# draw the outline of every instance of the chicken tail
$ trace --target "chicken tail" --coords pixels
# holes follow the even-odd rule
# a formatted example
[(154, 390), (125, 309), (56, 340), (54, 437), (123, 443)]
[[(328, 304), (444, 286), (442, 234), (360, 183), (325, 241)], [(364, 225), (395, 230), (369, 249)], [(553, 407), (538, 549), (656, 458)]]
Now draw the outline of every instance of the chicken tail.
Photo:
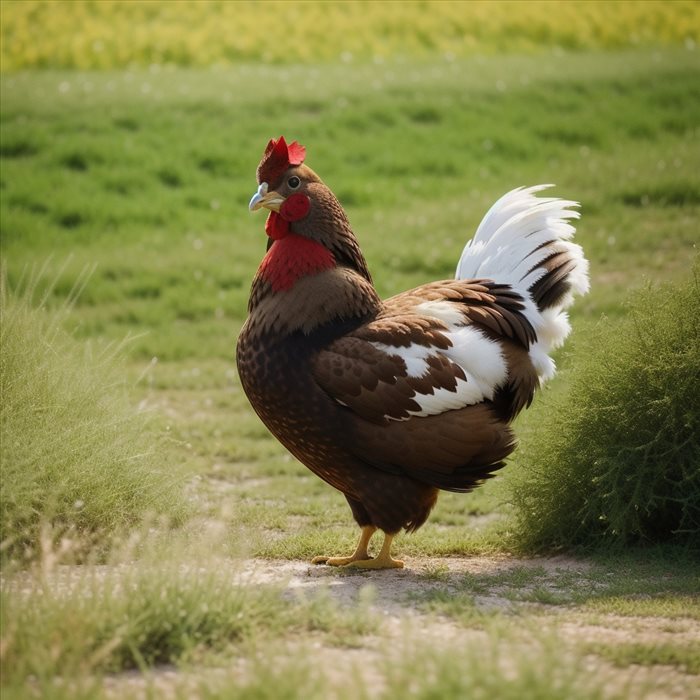
[(549, 353), (561, 345), (570, 332), (567, 310), (576, 294), (584, 294), (589, 290), (588, 263), (580, 246), (571, 242), (576, 228), (568, 221), (578, 219), (577, 202), (555, 198), (538, 197), (534, 194), (552, 185), (538, 185), (527, 188), (518, 188), (501, 197), (491, 208), (481, 222), (473, 239), (465, 246), (457, 266), (456, 279), (490, 279), (496, 282), (508, 284), (523, 297), (525, 304), (524, 314), (535, 329), (537, 340), (530, 348), (530, 356), (542, 383), (554, 375), (556, 367)]

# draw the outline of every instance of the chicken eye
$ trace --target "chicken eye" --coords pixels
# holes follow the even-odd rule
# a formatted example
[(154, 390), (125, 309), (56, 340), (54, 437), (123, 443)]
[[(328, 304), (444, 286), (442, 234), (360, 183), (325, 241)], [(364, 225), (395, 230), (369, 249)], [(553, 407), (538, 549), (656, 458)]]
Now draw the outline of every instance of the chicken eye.
[(288, 180), (287, 184), (290, 188), (291, 189), (296, 189), (300, 186), (301, 182), (300, 178), (296, 176), (291, 176)]

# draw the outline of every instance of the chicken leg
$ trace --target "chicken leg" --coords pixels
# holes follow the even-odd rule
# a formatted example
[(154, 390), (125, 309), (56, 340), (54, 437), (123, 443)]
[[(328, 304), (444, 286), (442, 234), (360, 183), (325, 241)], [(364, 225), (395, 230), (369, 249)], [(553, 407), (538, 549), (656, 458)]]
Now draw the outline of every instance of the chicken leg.
[(392, 559), (390, 552), (394, 535), (386, 533), (382, 547), (377, 557), (373, 559), (368, 552), (368, 545), (371, 538), (377, 528), (371, 525), (363, 527), (357, 547), (354, 553), (347, 557), (336, 557), (316, 556), (311, 562), (315, 564), (325, 564), (333, 566), (341, 566), (349, 568), (375, 569), (404, 568), (404, 561)]
[(404, 568), (404, 561), (393, 559), (390, 554), (391, 544), (394, 536), (385, 532), (385, 538), (381, 550), (376, 558), (366, 559), (360, 559), (350, 562), (346, 565), (348, 568), (377, 569), (400, 568)]
[(344, 566), (363, 561), (373, 561), (368, 553), (368, 545), (370, 540), (377, 528), (371, 525), (362, 527), (360, 538), (355, 551), (352, 555), (345, 557), (337, 557), (317, 556), (312, 559), (312, 564), (326, 564), (332, 566)]

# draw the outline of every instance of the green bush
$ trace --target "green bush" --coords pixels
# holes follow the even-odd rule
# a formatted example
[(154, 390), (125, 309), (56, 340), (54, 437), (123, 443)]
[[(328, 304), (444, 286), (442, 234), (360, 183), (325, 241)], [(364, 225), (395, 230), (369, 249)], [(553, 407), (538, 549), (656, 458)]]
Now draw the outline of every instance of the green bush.
[(57, 542), (76, 551), (90, 544), (105, 543), (109, 535), (149, 514), (156, 516), (179, 516), (182, 512), (177, 473), (164, 464), (164, 459), (148, 417), (131, 406), (116, 361), (121, 349), (112, 345), (96, 353), (90, 345), (83, 346), (61, 328), (71, 305), (70, 299), (62, 308), (49, 312), (44, 303), (32, 304), (35, 291), (31, 282), (19, 292), (8, 289), (4, 270), (0, 298), (2, 318), (0, 366), (2, 405), (0, 409), (0, 471), (2, 479), (0, 502), (0, 535), (3, 557), (33, 558), (42, 551), (52, 551)]
[(649, 286), (631, 298), (626, 319), (604, 321), (586, 338), (578, 341), (567, 391), (540, 408), (538, 430), (534, 430), (519, 459), (520, 467), (509, 486), (516, 509), (519, 539), (528, 548), (614, 545), (674, 541), (695, 547), (700, 546), (700, 262), (696, 261), (692, 278), (680, 285)]

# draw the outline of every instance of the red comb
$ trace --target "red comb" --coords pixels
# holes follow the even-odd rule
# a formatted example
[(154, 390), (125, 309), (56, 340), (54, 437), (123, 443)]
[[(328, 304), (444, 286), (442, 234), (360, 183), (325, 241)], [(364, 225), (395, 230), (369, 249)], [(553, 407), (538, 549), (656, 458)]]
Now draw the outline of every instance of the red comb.
[(263, 156), (257, 169), (257, 177), (258, 183), (265, 182), (272, 186), (280, 176), (291, 166), (300, 165), (304, 161), (306, 149), (295, 141), (288, 145), (282, 135), (278, 140), (271, 139), (267, 145)]

